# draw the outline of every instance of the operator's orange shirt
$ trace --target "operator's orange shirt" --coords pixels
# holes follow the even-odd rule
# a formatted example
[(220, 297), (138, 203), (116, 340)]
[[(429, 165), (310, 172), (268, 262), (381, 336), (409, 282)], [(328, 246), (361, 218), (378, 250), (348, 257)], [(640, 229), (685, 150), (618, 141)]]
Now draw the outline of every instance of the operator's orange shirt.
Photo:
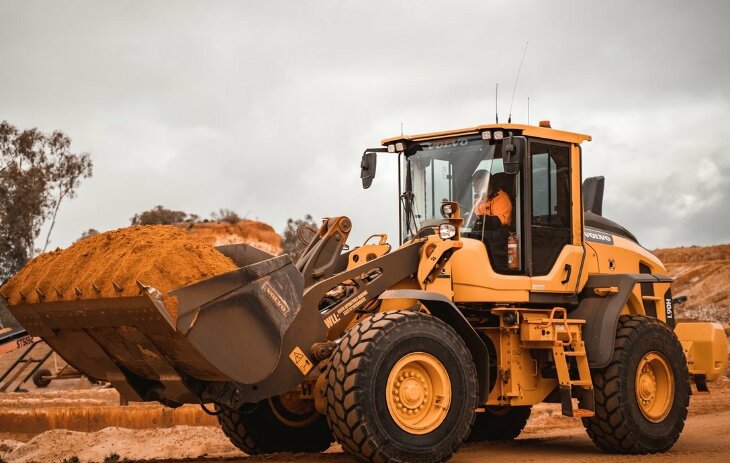
[(499, 191), (486, 199), (483, 199), (475, 205), (474, 210), (477, 215), (490, 215), (498, 217), (502, 225), (509, 225), (511, 220), (512, 210), (512, 205), (508, 194), (502, 190)]

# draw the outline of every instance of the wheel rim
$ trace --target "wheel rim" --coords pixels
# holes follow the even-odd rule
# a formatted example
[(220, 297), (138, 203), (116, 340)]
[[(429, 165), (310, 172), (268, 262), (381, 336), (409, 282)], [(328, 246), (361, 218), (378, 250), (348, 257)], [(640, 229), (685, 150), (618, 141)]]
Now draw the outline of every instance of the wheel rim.
[(642, 359), (637, 368), (635, 385), (637, 402), (640, 410), (646, 419), (656, 423), (661, 421), (669, 414), (674, 398), (674, 384), (672, 371), (665, 357), (657, 352), (649, 352)]
[(451, 384), (449, 375), (442, 363), (436, 357), (424, 352), (416, 352), (405, 355), (392, 368), (387, 380), (386, 399), (389, 412), (394, 421), (400, 428), (409, 433), (419, 435), (429, 433), (441, 425), (447, 414), (451, 400)]

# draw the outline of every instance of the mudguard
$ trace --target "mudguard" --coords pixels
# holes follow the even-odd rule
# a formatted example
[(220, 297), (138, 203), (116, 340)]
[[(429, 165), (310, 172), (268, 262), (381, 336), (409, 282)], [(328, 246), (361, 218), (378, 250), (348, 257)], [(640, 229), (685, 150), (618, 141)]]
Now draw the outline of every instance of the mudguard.
[[(661, 283), (672, 282), (671, 278), (659, 275), (645, 274), (622, 274), (610, 275), (590, 275), (583, 290), (580, 294), (580, 304), (576, 309), (569, 313), (569, 318), (586, 320), (583, 330), (583, 337), (585, 341), (588, 360), (590, 368), (603, 368), (610, 362), (614, 347), (617, 324), (621, 312), (628, 300), (634, 287), (638, 283)], [(605, 295), (598, 294), (595, 290), (601, 288), (616, 288), (617, 292), (606, 292)]]
[(479, 385), (479, 396), (480, 402), (485, 402), (489, 392), (489, 357), (487, 347), (468, 321), (450, 299), (440, 293), (422, 290), (407, 290), (389, 290), (382, 293), (378, 299), (412, 299), (420, 301), (429, 311), (433, 315), (451, 326), (463, 339), (471, 353), (474, 360), (477, 372)]

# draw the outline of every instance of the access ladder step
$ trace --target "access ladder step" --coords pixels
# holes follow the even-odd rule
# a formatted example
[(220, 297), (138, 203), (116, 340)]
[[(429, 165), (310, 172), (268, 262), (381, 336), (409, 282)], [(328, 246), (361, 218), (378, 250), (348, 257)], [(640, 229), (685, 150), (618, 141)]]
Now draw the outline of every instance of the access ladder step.
[(584, 386), (588, 387), (592, 386), (592, 381), (588, 380), (572, 380), (568, 383), (572, 386)]
[(584, 409), (578, 408), (579, 409), (575, 409), (571, 412), (573, 413), (573, 417), (584, 418), (589, 418), (595, 416), (595, 412), (591, 410)]

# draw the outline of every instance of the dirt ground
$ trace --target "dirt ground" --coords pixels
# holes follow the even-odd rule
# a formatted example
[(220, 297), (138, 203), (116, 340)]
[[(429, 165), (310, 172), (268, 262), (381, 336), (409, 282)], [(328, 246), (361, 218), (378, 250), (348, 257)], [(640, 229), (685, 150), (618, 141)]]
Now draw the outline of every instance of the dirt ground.
[[(320, 461), (343, 463), (352, 461), (343, 453), (338, 445), (333, 445), (325, 454), (280, 454), (262, 457), (248, 457), (233, 446), (218, 427), (208, 426), (179, 426), (145, 429), (128, 429), (120, 427), (109, 427), (93, 432), (79, 432), (62, 429), (51, 430), (32, 437), (5, 432), (0, 434), (0, 457), (9, 463), (60, 462), (65, 458), (77, 455), (82, 462), (102, 462), (105, 456), (115, 453), (126, 461), (169, 462), (245, 462), (266, 461), (306, 463)], [(595, 448), (578, 420), (561, 416), (558, 405), (537, 405), (523, 434), (515, 442), (473, 444), (464, 446), (453, 458), (453, 462), (492, 461), (545, 462), (562, 461), (568, 458), (577, 462), (622, 461), (625, 457), (606, 454)], [(640, 457), (636, 459), (667, 462), (686, 461), (699, 456), (704, 462), (726, 462), (730, 457), (730, 435), (726, 432), (730, 425), (730, 379), (724, 377), (711, 384), (711, 394), (696, 394), (692, 396), (689, 416), (682, 436), (673, 449), (665, 454)], [(94, 406), (118, 408), (118, 396), (115, 391), (108, 389), (67, 390), (75, 380), (59, 381), (46, 391), (30, 388), (27, 394), (0, 394), (0, 428), (9, 410), (19, 413), (31, 413), (40, 409)], [(139, 405), (151, 410), (155, 408), (149, 405)]]

